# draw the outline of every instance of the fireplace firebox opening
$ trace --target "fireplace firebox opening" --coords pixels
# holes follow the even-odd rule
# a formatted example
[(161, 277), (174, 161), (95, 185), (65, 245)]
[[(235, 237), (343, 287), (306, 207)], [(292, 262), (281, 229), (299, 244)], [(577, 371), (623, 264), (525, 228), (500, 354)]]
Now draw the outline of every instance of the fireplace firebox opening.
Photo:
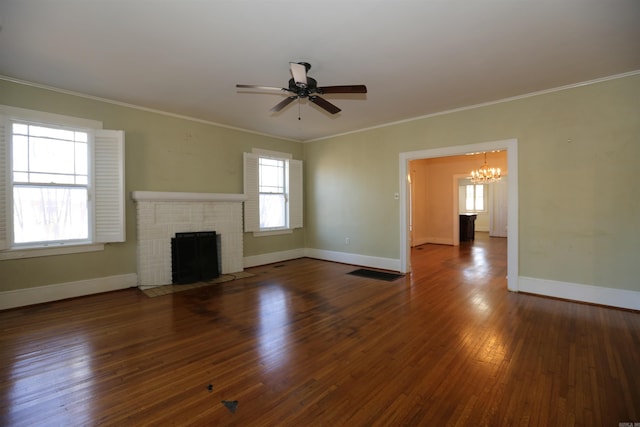
[(175, 284), (186, 284), (213, 279), (219, 277), (217, 238), (216, 231), (202, 231), (200, 232), (192, 232), (176, 233), (174, 238), (171, 239), (172, 269), (172, 282)]

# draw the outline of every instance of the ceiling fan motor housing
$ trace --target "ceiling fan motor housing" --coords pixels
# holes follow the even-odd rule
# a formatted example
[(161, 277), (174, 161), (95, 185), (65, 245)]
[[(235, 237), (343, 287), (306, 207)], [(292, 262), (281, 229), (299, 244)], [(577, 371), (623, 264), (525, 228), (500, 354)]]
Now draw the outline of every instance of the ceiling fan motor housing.
[(297, 94), (297, 96), (303, 98), (308, 96), (313, 93), (320, 93), (317, 87), (317, 81), (312, 78), (307, 76), (307, 86), (299, 86), (292, 77), (289, 81), (289, 86), (288, 91)]

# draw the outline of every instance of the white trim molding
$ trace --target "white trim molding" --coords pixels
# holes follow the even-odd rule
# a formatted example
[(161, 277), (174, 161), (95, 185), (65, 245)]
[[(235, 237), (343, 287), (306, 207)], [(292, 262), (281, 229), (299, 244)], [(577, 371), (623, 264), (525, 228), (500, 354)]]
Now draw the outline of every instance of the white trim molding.
[[(423, 238), (417, 239), (411, 242), (413, 247), (418, 246), (425, 244), (433, 244), (446, 245), (457, 246), (452, 238), (427, 236)], [(481, 230), (476, 229), (477, 232)]]
[(285, 251), (274, 252), (252, 256), (247, 256), (243, 258), (244, 267), (246, 268), (281, 262), (294, 259), (305, 257), (305, 250), (301, 248), (302, 249), (296, 249)]
[(483, 107), (512, 101), (581, 87), (617, 79), (629, 77), (640, 74), (640, 69), (566, 85), (501, 99), (437, 112), (369, 127), (307, 140), (300, 140), (233, 126), (189, 116), (172, 113), (165, 111), (95, 96), (20, 79), (0, 74), (0, 80), (60, 93), (111, 104), (181, 119), (207, 124), (258, 135), (277, 138), (281, 140), (305, 143), (309, 143), (356, 133), (366, 132), (375, 129), (388, 127), (429, 118)]
[(137, 285), (137, 275), (134, 273), (126, 274), (62, 283), (8, 291), (0, 292), (0, 310), (13, 308), (42, 303), (106, 292), (134, 287)]
[(353, 265), (358, 266), (376, 268), (393, 271), (399, 271), (400, 263), (398, 259), (393, 259), (369, 256), (357, 254), (308, 248), (296, 249), (287, 251), (273, 252), (265, 254), (244, 257), (244, 267), (247, 268), (285, 261), (304, 257)]
[(409, 215), (410, 210), (409, 197), (409, 185), (408, 174), (410, 161), (418, 159), (444, 157), (467, 154), (468, 153), (496, 150), (507, 150), (507, 159), (509, 176), (508, 187), (508, 199), (507, 214), (508, 218), (507, 267), (507, 288), (511, 291), (519, 291), (518, 277), (519, 259), (519, 233), (518, 228), (519, 224), (518, 207), (518, 139), (508, 139), (506, 140), (492, 141), (466, 145), (456, 145), (410, 152), (400, 152), (399, 157), (400, 222), (400, 230), (399, 249), (400, 257), (398, 270), (404, 273), (411, 272), (410, 255)]
[(204, 193), (182, 192), (167, 192), (145, 191), (133, 191), (131, 194), (133, 201), (161, 202), (165, 202), (169, 201), (174, 202), (243, 202), (248, 198), (243, 194), (219, 193)]
[(18, 259), (39, 257), (79, 253), (89, 252), (104, 251), (104, 243), (96, 243), (98, 244), (76, 245), (57, 245), (48, 247), (30, 248), (11, 249), (0, 252), (0, 260)]
[(634, 70), (629, 72), (598, 78), (590, 80), (542, 90), (500, 99), (441, 111), (424, 115), (386, 123), (369, 127), (332, 135), (325, 136), (303, 141), (305, 143), (309, 143), (373, 130), (426, 119), (484, 107), (494, 105), (505, 103), (552, 93), (564, 91), (618, 79), (634, 76), (640, 74), (640, 70)]
[(557, 298), (620, 308), (640, 311), (640, 292), (629, 290), (588, 285), (544, 279), (520, 276), (519, 281), (519, 291), (534, 294)]
[(358, 254), (309, 248), (305, 248), (304, 252), (306, 257), (354, 265), (381, 269), (400, 272), (400, 260), (396, 259), (377, 257)]

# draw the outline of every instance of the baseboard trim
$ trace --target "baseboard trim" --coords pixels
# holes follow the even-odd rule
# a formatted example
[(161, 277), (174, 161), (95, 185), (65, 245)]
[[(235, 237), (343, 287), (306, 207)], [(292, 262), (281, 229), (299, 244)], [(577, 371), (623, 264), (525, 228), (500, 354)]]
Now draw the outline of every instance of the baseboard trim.
[(244, 257), (244, 267), (246, 268), (280, 262), (298, 258), (307, 257), (329, 261), (388, 270), (395, 271), (399, 271), (400, 263), (398, 259), (392, 259), (368, 256), (357, 254), (308, 248), (287, 251), (275, 252), (253, 256)]
[(416, 238), (411, 241), (412, 247), (418, 246), (429, 243), (431, 242), (426, 238)]
[(388, 270), (393, 271), (400, 271), (400, 259), (393, 259), (369, 256), (357, 254), (323, 250), (318, 249), (306, 248), (304, 252), (306, 257), (361, 266)]
[(424, 238), (417, 239), (413, 241), (412, 242), (412, 246), (419, 246), (425, 244), (451, 245), (455, 245), (452, 238), (432, 237), (426, 237)]
[[(76, 297), (128, 288), (137, 286), (137, 274), (132, 273), (99, 278), (0, 292), (0, 310), (8, 309)], [(640, 311), (640, 292), (630, 290), (610, 288), (520, 276), (518, 280), (518, 290), (522, 292), (582, 302)], [(274, 263), (304, 257), (395, 271), (400, 271), (400, 260), (333, 251), (307, 248), (244, 257), (244, 267), (250, 267)]]
[(48, 285), (9, 291), (0, 292), (0, 310), (13, 308), (59, 300), (76, 297), (105, 292), (128, 288), (137, 286), (137, 273), (126, 274), (97, 278), (57, 284)]
[(611, 288), (557, 281), (520, 276), (518, 282), (518, 291), (524, 292), (552, 297), (608, 306), (619, 308), (635, 310), (640, 311), (640, 292), (630, 290)]
[(244, 267), (246, 268), (263, 265), (280, 262), (292, 259), (301, 258), (305, 256), (305, 249), (295, 249), (293, 250), (267, 253), (265, 254), (244, 257), (243, 262)]

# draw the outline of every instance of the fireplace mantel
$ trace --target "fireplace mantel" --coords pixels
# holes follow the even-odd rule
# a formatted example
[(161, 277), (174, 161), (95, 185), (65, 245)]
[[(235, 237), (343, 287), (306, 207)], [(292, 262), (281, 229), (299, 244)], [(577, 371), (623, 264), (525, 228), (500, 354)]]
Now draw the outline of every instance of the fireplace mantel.
[(183, 192), (169, 192), (147, 191), (133, 191), (131, 194), (133, 201), (161, 202), (165, 202), (169, 201), (174, 202), (244, 202), (247, 198), (244, 194), (222, 193), (205, 193)]

